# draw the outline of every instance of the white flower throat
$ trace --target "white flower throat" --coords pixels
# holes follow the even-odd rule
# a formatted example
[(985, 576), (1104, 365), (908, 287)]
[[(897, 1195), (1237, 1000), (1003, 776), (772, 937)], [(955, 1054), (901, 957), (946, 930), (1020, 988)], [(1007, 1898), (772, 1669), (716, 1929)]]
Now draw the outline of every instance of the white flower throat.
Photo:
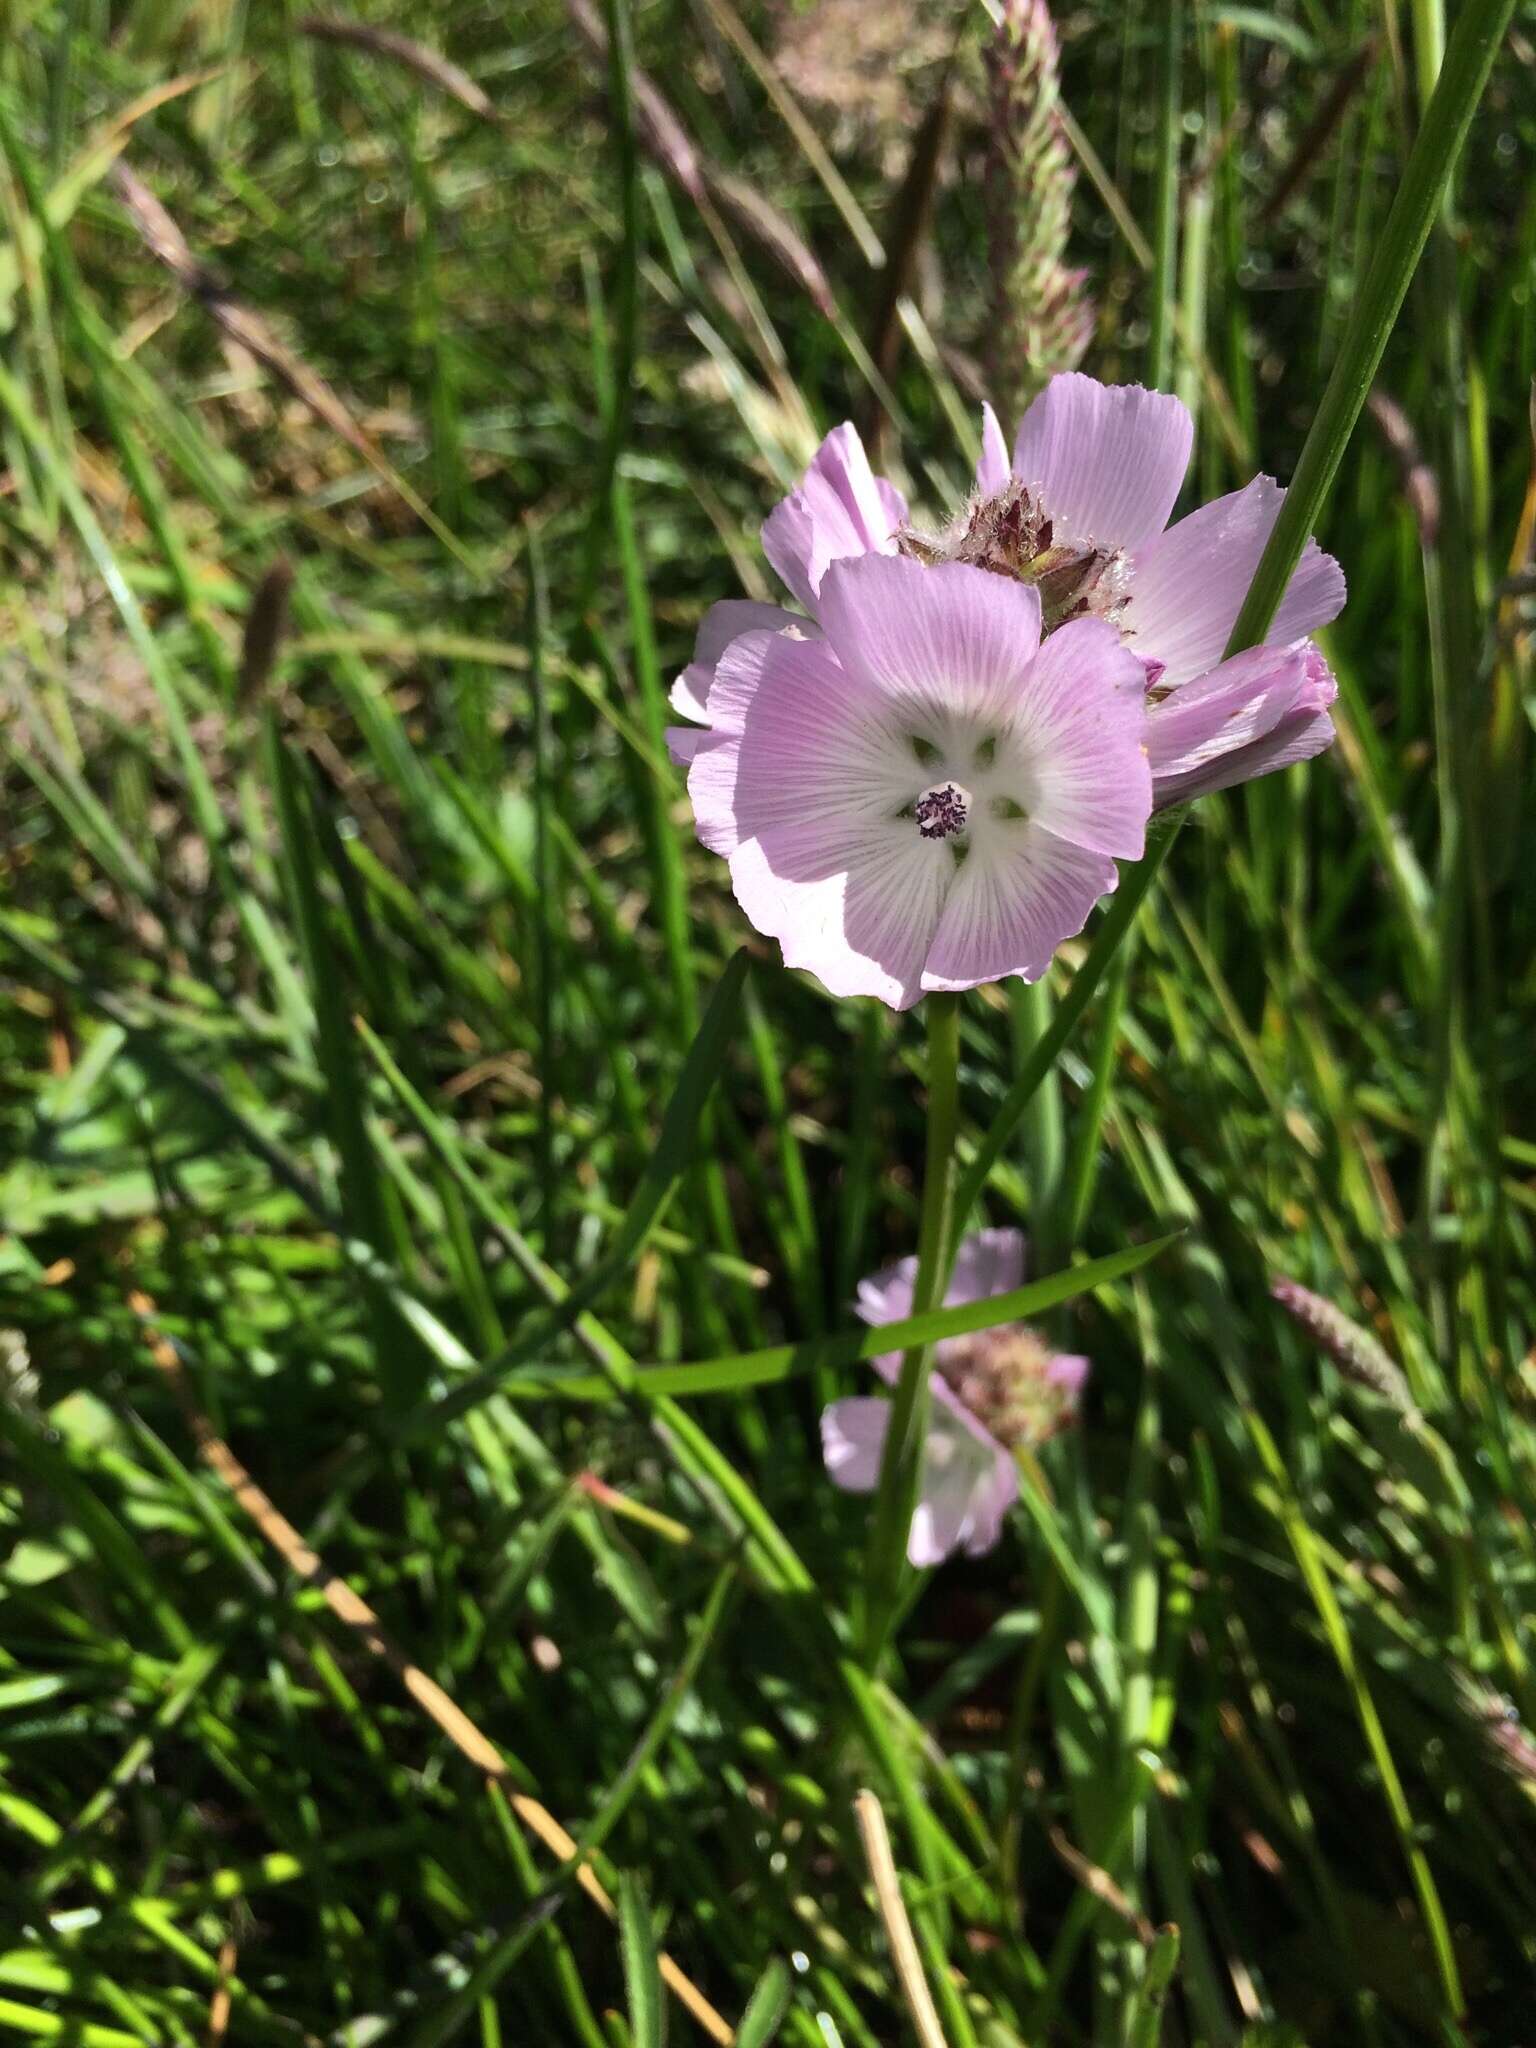
[(951, 717), (935, 719), (928, 733), (910, 730), (903, 736), (914, 760), (913, 785), (921, 775), (924, 784), (898, 806), (898, 816), (913, 822), (922, 840), (946, 843), (957, 865), (965, 859), (976, 837), (1026, 821), (1031, 774), (1028, 757), (1007, 728)]

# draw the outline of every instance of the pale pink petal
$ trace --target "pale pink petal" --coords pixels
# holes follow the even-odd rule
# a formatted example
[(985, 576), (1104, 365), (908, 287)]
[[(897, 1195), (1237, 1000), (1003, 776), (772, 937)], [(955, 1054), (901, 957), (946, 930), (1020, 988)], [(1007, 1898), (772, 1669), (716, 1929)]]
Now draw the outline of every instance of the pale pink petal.
[(821, 623), (845, 670), (881, 692), (900, 716), (923, 723), (940, 746), (958, 721), (1005, 720), (1015, 703), (1040, 635), (1040, 600), (1034, 589), (968, 565), (949, 563), (928, 567), (908, 558), (868, 556), (832, 566), (821, 591)]
[(692, 661), (675, 680), (668, 695), (671, 706), (681, 717), (708, 724), (707, 696), (719, 658), (733, 641), (747, 632), (792, 629), (814, 636), (816, 630), (809, 620), (778, 606), (754, 601), (733, 599), (717, 602), (706, 613), (698, 629)]
[(941, 1564), (964, 1541), (971, 1515), (973, 1493), (983, 1470), (982, 1458), (956, 1437), (954, 1450), (945, 1436), (931, 1430), (925, 1453), (921, 1490), (908, 1534), (907, 1553), (909, 1561), (920, 1569)]
[[(942, 1426), (949, 1427), (949, 1417), (990, 1459), (997, 1455), (1007, 1456), (998, 1441), (957, 1395), (944, 1378), (935, 1372), (930, 1379), (930, 1393), (935, 1407), (947, 1411)], [(935, 1360), (941, 1359), (953, 1340), (947, 1340), (935, 1346)]]
[(1336, 684), (1321, 655), (1310, 642), (1251, 650), (1176, 690), (1149, 714), (1147, 741), (1159, 806), (1249, 779), (1323, 750), (1333, 733), (1325, 712), (1336, 696)]
[(964, 1538), (966, 1555), (979, 1556), (993, 1549), (1001, 1538), (1006, 1515), (1018, 1498), (1018, 1469), (1013, 1459), (999, 1447), (994, 1454), (989, 1474), (974, 1488)]
[(702, 741), (712, 736), (704, 728), (697, 726), (669, 726), (664, 729), (664, 739), (670, 758), (677, 764), (686, 766), (691, 763)]
[(1113, 859), (1066, 843), (1027, 820), (990, 831), (961, 866), (928, 949), (922, 976), (923, 990), (961, 990), (1017, 974), (1028, 980), (1039, 980), (1062, 942), (1082, 929), (1098, 900), (1115, 888), (1119, 876)]
[(844, 423), (826, 437), (799, 485), (775, 509), (762, 528), (762, 546), (768, 559), (785, 584), (814, 617), (817, 593), (829, 563), (845, 557), (892, 550), (894, 533), (906, 520), (906, 503), (890, 484), (874, 476), (860, 438), (851, 424)]
[(945, 843), (922, 840), (904, 818), (879, 826), (830, 820), (772, 827), (741, 841), (730, 857), (733, 891), (755, 928), (780, 942), (785, 965), (813, 973), (833, 996), (871, 995), (894, 1009), (910, 1008), (923, 994), (923, 964), (954, 869)]
[(944, 1305), (960, 1306), (1013, 1291), (1023, 1285), (1026, 1262), (1026, 1241), (1022, 1232), (1012, 1228), (985, 1228), (968, 1235), (958, 1247)]
[[(861, 829), (868, 826), (883, 848), (896, 814), (914, 795), (914, 760), (910, 747), (890, 726), (881, 693), (845, 672), (826, 640), (789, 634), (748, 633), (729, 643), (717, 666), (707, 705), (711, 728), (733, 744), (697, 751), (688, 782), (699, 838), (713, 850), (729, 856), (738, 843), (773, 827), (834, 827), (840, 846), (856, 847)], [(907, 820), (900, 836), (931, 852), (943, 844), (921, 840)]]
[(941, 1564), (958, 1544), (965, 1513), (964, 1497), (946, 1501), (920, 1499), (915, 1509), (907, 1541), (907, 1559), (916, 1569), (927, 1569)]
[(717, 749), (733, 739), (734, 735), (709, 728), (693, 726), (680, 727), (671, 726), (664, 728), (663, 736), (670, 758), (681, 766), (688, 767), (700, 753)]
[(882, 532), (888, 539), (909, 523), (908, 505), (902, 493), (884, 477), (876, 475), (874, 479), (875, 490), (881, 509), (882, 518), (877, 531)]
[(1179, 399), (1132, 385), (1107, 386), (1075, 371), (1053, 377), (1024, 415), (1014, 450), (1013, 473), (1025, 484), (1036, 485), (1057, 533), (1112, 549), (1137, 547), (1162, 530), (1172, 510), (1188, 465), (1194, 429), (1190, 414)]
[(707, 665), (696, 661), (683, 670), (674, 681), (668, 693), (669, 705), (681, 716), (703, 724), (707, 720), (706, 700), (708, 687), (713, 678), (714, 658)]
[(1159, 784), (1159, 804), (1184, 801), (1249, 781), (1316, 757), (1332, 745), (1337, 733), (1330, 715), (1323, 713), (1297, 713), (1282, 720), (1272, 731), (1243, 748), (1216, 757), (1203, 769)]
[[(1271, 477), (1259, 476), (1242, 489), (1198, 509), (1134, 554), (1131, 589), (1123, 624), (1138, 654), (1163, 662), (1162, 685), (1177, 688), (1218, 665), (1285, 495)], [(1335, 617), (1345, 603), (1345, 583), (1338, 563), (1309, 540), (1267, 636), (1272, 644), (1292, 642)]]
[(1009, 793), (1034, 825), (1089, 851), (1130, 859), (1140, 857), (1151, 803), (1151, 779), (1144, 747), (1147, 721), (1144, 667), (1105, 620), (1085, 619), (1065, 625), (1046, 639), (1018, 691), (1013, 718), (997, 754)]
[(1306, 643), (1284, 648), (1267, 646), (1249, 651), (1178, 687), (1150, 707), (1147, 720), (1147, 750), (1154, 777), (1200, 764), (1202, 748), (1221, 746), (1231, 729), (1234, 744), (1245, 744), (1293, 708), (1306, 683)]
[(996, 415), (990, 404), (984, 404), (980, 455), (976, 475), (976, 489), (981, 496), (990, 497), (1002, 491), (1009, 481), (1010, 467), (1006, 441)]
[(722, 655), (709, 698), (709, 714), (724, 743), (697, 751), (688, 780), (700, 839), (729, 858), (737, 900), (758, 930), (780, 941), (786, 964), (813, 972), (835, 996), (866, 994), (901, 1009), (919, 999), (923, 958), (955, 866), (945, 842), (917, 834), (909, 814), (918, 766), (879, 689), (842, 669), (828, 643), (787, 634), (742, 635)]
[[(945, 1307), (961, 1306), (1012, 1291), (1023, 1284), (1027, 1247), (1023, 1233), (1011, 1228), (985, 1228), (968, 1235), (959, 1245), (943, 1303)], [(911, 1317), (918, 1261), (910, 1254), (859, 1283), (854, 1306), (856, 1315), (873, 1327)], [(893, 1380), (900, 1363), (899, 1351), (877, 1355), (870, 1361), (883, 1376)], [(935, 1379), (934, 1391), (959, 1409), (948, 1389)], [(936, 1351), (941, 1358), (948, 1340), (941, 1340)]]
[(1074, 1407), (1083, 1390), (1090, 1372), (1090, 1361), (1085, 1355), (1057, 1354), (1052, 1357), (1047, 1372), (1048, 1383), (1060, 1390)]
[(1011, 1459), (990, 1439), (958, 1428), (946, 1413), (933, 1419), (925, 1449), (920, 1495), (909, 1533), (907, 1551), (909, 1561), (920, 1567), (935, 1566), (960, 1547), (975, 1556), (992, 1547), (1000, 1537), (1004, 1515), (1016, 1497), (1017, 1481)]
[[(917, 1568), (934, 1567), (961, 1546), (975, 1556), (996, 1545), (1006, 1512), (1017, 1496), (1017, 1477), (1011, 1460), (996, 1446), (955, 1427), (945, 1415), (933, 1424), (925, 1448), (920, 1494), (909, 1533), (907, 1555)], [(865, 1494), (876, 1490), (892, 1404), (883, 1397), (846, 1397), (827, 1406), (821, 1418), (822, 1451), (829, 1478), (842, 1491)]]
[(916, 1257), (908, 1255), (874, 1275), (861, 1280), (858, 1285), (854, 1312), (868, 1325), (875, 1326), (907, 1319), (911, 1313), (918, 1263)]
[(892, 1406), (886, 1398), (877, 1397), (848, 1397), (829, 1404), (822, 1413), (820, 1428), (824, 1460), (829, 1477), (836, 1486), (848, 1492), (871, 1492), (876, 1486)]
[[(931, 1425), (951, 1438), (958, 1432), (966, 1436), (990, 1458), (997, 1455), (1007, 1456), (989, 1430), (964, 1404), (937, 1370), (930, 1376), (929, 1391), (935, 1413)], [(898, 1379), (903, 1354), (900, 1350), (874, 1355), (867, 1361), (889, 1385), (894, 1387)], [(934, 1346), (936, 1362), (942, 1363), (946, 1353), (962, 1340), (942, 1340)], [(945, 1306), (958, 1305), (947, 1296)], [(903, 1312), (903, 1317), (910, 1314), (910, 1301)]]
[(804, 617), (779, 605), (747, 599), (727, 599), (714, 603), (705, 614), (698, 629), (692, 663), (712, 670), (727, 647), (744, 633), (752, 631), (777, 631), (790, 628), (813, 633), (815, 629)]

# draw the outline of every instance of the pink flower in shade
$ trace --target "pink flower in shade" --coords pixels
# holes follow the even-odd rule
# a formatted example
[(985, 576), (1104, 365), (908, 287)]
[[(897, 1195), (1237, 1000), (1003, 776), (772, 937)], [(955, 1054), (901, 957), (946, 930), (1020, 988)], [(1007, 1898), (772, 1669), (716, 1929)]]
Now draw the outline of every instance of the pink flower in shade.
[[(1084, 1357), (1053, 1354), (1027, 1325), (1013, 1324), (941, 1341), (935, 1348), (930, 1417), (919, 1497), (908, 1539), (908, 1559), (918, 1567), (936, 1565), (958, 1548), (977, 1556), (997, 1544), (1005, 1514), (1018, 1495), (1014, 1446), (1037, 1445), (1074, 1418), (1090, 1362)], [(833, 1484), (851, 1493), (875, 1490), (890, 1413), (889, 1400), (876, 1396), (841, 1399), (824, 1410), (821, 1426), (824, 1459)], [(962, 1241), (944, 1304), (953, 1307), (1011, 1291), (1023, 1283), (1025, 1244), (1019, 1231), (991, 1228)], [(917, 1261), (909, 1257), (860, 1284), (856, 1312), (873, 1327), (910, 1316)], [(883, 1379), (894, 1385), (900, 1369), (900, 1352), (890, 1352), (870, 1361)]]

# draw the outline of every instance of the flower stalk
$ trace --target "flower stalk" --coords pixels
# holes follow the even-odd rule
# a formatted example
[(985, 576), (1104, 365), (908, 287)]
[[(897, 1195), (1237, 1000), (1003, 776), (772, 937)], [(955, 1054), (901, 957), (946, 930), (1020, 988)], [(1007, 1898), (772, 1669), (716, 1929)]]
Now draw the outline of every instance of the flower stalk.
[(1165, 814), (1166, 821), (1142, 861), (1122, 874), (1121, 882), (1098, 926), (1089, 952), (1055, 1010), (1049, 1026), (1037, 1041), (1013, 1081), (957, 1187), (953, 1207), (956, 1236), (963, 1229), (1008, 1141), (1083, 1013), (1157, 879), (1184, 816), (1182, 807)]
[[(898, 1602), (904, 1574), (908, 1533), (918, 1498), (928, 1420), (933, 1346), (912, 1348), (903, 1355), (882, 1456), (868, 1551), (862, 1651), (866, 1665), (873, 1668), (881, 1654)], [(927, 999), (928, 1094), (922, 1208), (912, 1314), (924, 1314), (943, 1298), (951, 1260), (954, 1150), (958, 1118), (959, 995), (938, 992)]]

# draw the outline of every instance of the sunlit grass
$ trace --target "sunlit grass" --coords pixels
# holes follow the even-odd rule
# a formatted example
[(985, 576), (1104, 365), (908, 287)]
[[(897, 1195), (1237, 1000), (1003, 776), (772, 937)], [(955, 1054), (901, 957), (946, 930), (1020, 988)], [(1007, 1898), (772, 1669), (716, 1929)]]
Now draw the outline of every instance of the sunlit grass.
[[(1302, 475), (1352, 594), (1327, 646), (1342, 688), (1331, 755), (1192, 812), (1117, 954), (1071, 946), (1042, 1002), (981, 991), (959, 1003), (959, 1206), (1033, 1231), (1042, 1286), (1015, 1306), (1095, 1361), (1084, 1427), (1049, 1444), (1002, 1549), (910, 1589), (873, 1675), (862, 1660), (869, 1507), (826, 1486), (816, 1414), (864, 1381), (853, 1282), (918, 1243), (927, 1058), (920, 1021), (830, 1001), (753, 939), (692, 831), (661, 737), (663, 690), (713, 598), (768, 594), (755, 528), (827, 424), (853, 415), (935, 517), (964, 490), (987, 321), (975, 17), (966, 16), (931, 193), (906, 180), (961, 14), (923, 11), (893, 77), (771, 73), (775, 18), (718, 1), (642, 8), (610, 65), (552, 7), (481, 13), (443, 1), (377, 18), (418, 47), (310, 35), (281, 9), (104, 10), (60, 1), (6, 41), (0, 186), (0, 875), (0, 2033), (98, 2048), (190, 2040), (651, 2043), (695, 2037), (704, 2000), (742, 2040), (869, 2046), (913, 2037), (890, 1949), (905, 1918), (948, 2045), (1461, 2041), (1510, 2048), (1533, 1982), (1533, 1172), (1530, 690), (1531, 46), (1506, 40), (1443, 213), (1404, 174), (1450, 27), (1497, 6), (1211, 8), (1061, 9), (1064, 94), (1090, 150), (1073, 217), (1101, 313), (1090, 369), (1172, 382), (1198, 409), (1197, 496), (1295, 467), (1321, 409), (1332, 425)], [(1407, 1412), (1271, 1301), (1276, 1274), (1322, 1294), (1402, 1368)], [(1438, 222), (1378, 369), (1357, 314), (1383, 308), (1415, 195)], [(1369, 418), (1346, 436), (1372, 377), (1401, 406), (1437, 488), (1438, 523)], [(169, 269), (136, 227), (118, 151), (207, 272)], [(854, 1796), (878, 1793), (901, 1879), (878, 1891)], [(663, 93), (705, 169), (660, 152), (644, 86)]]

